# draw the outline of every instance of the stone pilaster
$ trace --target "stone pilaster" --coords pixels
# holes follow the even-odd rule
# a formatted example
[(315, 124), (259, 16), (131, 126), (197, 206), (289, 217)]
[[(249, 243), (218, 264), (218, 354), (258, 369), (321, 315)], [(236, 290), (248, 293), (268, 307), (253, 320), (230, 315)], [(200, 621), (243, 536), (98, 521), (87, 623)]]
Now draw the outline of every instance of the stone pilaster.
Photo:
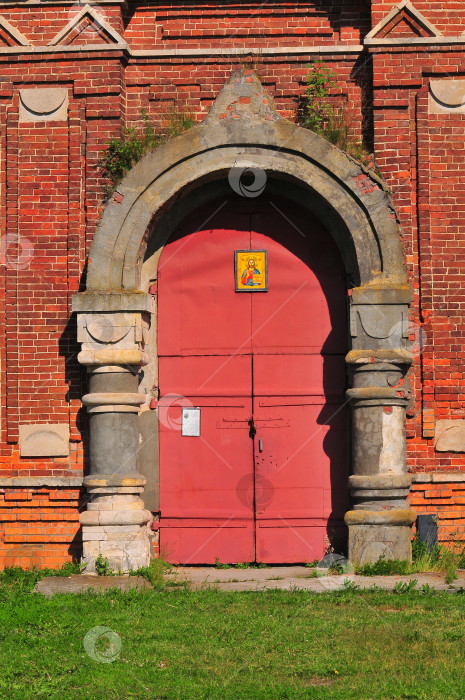
[(408, 508), (407, 499), (411, 483), (406, 464), (405, 411), (411, 397), (411, 387), (406, 375), (412, 360), (412, 355), (408, 348), (409, 340), (408, 314), (409, 290), (402, 288), (385, 290), (361, 289), (353, 291), (351, 310), (351, 333), (354, 347), (346, 358), (351, 378), (351, 388), (346, 392), (352, 408), (352, 458), (353, 476), (349, 479), (354, 508), (346, 514), (345, 521), (349, 528), (349, 559), (354, 563), (374, 562), (382, 555), (387, 559), (411, 559), (411, 527), (416, 514)]
[(90, 441), (90, 475), (84, 478), (89, 498), (87, 510), (81, 514), (80, 520), (83, 530), (83, 556), (89, 572), (95, 571), (95, 561), (99, 555), (107, 559), (113, 571), (126, 571), (148, 565), (150, 557), (150, 525), (153, 515), (145, 509), (141, 496), (146, 480), (138, 471), (139, 436), (138, 413), (146, 398), (138, 389), (140, 368), (148, 362), (144, 351), (153, 301), (149, 295), (138, 293), (85, 292), (73, 298), (74, 310), (78, 312), (78, 340), (83, 344), (78, 359), (88, 369), (89, 391), (82, 399), (89, 415)]

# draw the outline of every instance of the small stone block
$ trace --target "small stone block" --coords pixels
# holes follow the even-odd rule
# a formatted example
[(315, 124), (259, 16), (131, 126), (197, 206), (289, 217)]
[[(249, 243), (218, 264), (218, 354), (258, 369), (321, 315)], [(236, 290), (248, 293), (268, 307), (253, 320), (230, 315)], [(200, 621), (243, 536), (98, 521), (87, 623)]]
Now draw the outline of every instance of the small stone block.
[(30, 424), (19, 426), (20, 455), (23, 457), (62, 457), (69, 456), (69, 426), (66, 424)]
[(68, 88), (44, 88), (29, 88), (20, 90), (19, 122), (35, 122), (52, 120), (57, 121), (63, 121), (67, 119), (68, 111)]
[(435, 429), (435, 450), (438, 452), (465, 452), (465, 419), (437, 420), (436, 422)]
[(432, 481), (435, 483), (465, 483), (465, 472), (457, 472), (455, 473), (434, 473), (432, 476)]
[(99, 528), (84, 527), (82, 533), (82, 542), (97, 541), (103, 541), (107, 540), (107, 534)]
[(430, 474), (415, 473), (413, 474), (412, 475), (412, 483), (430, 483), (432, 480), (432, 475)]

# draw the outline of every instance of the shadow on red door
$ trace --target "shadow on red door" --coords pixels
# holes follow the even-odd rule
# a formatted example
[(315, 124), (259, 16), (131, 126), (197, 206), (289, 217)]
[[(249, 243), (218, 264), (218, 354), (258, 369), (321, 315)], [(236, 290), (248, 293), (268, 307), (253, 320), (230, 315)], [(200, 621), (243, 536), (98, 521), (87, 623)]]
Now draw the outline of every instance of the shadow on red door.
[[(343, 516), (348, 507), (347, 430), (344, 397), (347, 342), (345, 277), (339, 253), (328, 232), (307, 212), (285, 201), (264, 202), (240, 199), (233, 205), (214, 202), (180, 227), (167, 243), (160, 258), (158, 278), (158, 312), (160, 468), (160, 549), (171, 563), (200, 564), (247, 562), (284, 563), (310, 562), (323, 557), (328, 545), (345, 539)], [(248, 291), (235, 290), (246, 279), (259, 282)], [(235, 251), (247, 251), (245, 258)]]

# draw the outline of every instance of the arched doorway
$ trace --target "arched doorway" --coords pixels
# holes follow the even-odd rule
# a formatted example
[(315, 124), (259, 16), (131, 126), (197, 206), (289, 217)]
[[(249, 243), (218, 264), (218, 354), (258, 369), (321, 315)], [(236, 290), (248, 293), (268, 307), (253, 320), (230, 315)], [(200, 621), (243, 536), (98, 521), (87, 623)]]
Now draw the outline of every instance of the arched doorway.
[(156, 527), (156, 505), (145, 508), (140, 497), (149, 478), (155, 491), (155, 470), (141, 472), (142, 427), (152, 408), (155, 419), (159, 393), (155, 298), (158, 258), (177, 225), (206, 201), (199, 189), (208, 182), (212, 186), (223, 179), (237, 183), (237, 175), (252, 168), (261, 172), (271, 185), (273, 179), (288, 185), (279, 191), (294, 203), (296, 188), (307, 207), (334, 237), (350, 284), (350, 347), (345, 359), (348, 372), (347, 400), (351, 408), (352, 475), (348, 479), (354, 506), (343, 518), (349, 529), (349, 558), (355, 563), (387, 558), (408, 559), (411, 555), (411, 525), (416, 515), (406, 506), (411, 477), (406, 471), (404, 418), (411, 391), (406, 375), (413, 358), (408, 346), (408, 309), (413, 294), (407, 280), (402, 244), (395, 210), (384, 184), (373, 171), (368, 171), (317, 135), (281, 118), (253, 71), (243, 69), (231, 75), (204, 121), (146, 156), (124, 179), (106, 208), (90, 249), (86, 291), (73, 297), (73, 309), (78, 315), (78, 341), (83, 344), (78, 359), (89, 371), (89, 393), (82, 397), (91, 417), (89, 445), (91, 472), (84, 482), (92, 501), (92, 508), (82, 514), (84, 557), (91, 571), (99, 554), (111, 553), (110, 565), (117, 571), (147, 565), (150, 550), (148, 526)]
[[(347, 352), (346, 283), (343, 264), (333, 239), (317, 219), (296, 204), (275, 196), (247, 199), (240, 197), (212, 201), (182, 222), (164, 247), (158, 266), (158, 314), (160, 490), (160, 549), (171, 563), (202, 564), (225, 562), (293, 563), (321, 559), (329, 543), (341, 546), (345, 531), (343, 517), (348, 508), (348, 481), (345, 394), (345, 356)], [(194, 430), (188, 426), (193, 419), (201, 423)]]

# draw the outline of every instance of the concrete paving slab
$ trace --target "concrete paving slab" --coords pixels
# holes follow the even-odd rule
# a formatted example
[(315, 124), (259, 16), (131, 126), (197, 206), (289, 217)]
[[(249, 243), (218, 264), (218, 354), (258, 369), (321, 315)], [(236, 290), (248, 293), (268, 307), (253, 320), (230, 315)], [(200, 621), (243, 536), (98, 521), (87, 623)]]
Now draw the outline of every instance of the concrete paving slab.
[[(465, 589), (465, 570), (459, 571), (455, 581), (447, 585), (445, 574), (435, 573), (414, 574), (401, 576), (377, 576), (369, 577), (349, 574), (335, 575), (327, 575), (327, 569), (317, 569), (300, 566), (272, 567), (264, 569), (216, 569), (212, 567), (176, 567), (165, 577), (168, 582), (184, 583), (191, 590), (215, 589), (225, 591), (302, 590), (319, 593), (341, 590), (349, 582), (360, 589), (369, 589), (375, 587), (390, 592), (400, 583), (416, 581), (415, 588), (419, 589), (425, 584), (438, 591), (447, 591), (453, 593)], [(151, 585), (144, 577), (114, 576), (102, 576), (83, 574), (67, 577), (46, 577), (37, 584), (34, 590), (48, 597), (61, 593), (80, 593), (90, 590), (103, 591), (113, 588), (125, 591), (136, 588), (143, 589), (152, 589)]]
[(391, 591), (400, 583), (407, 583), (416, 579), (415, 588), (419, 589), (426, 584), (438, 591), (445, 591), (455, 592), (465, 588), (465, 571), (458, 572), (456, 581), (447, 585), (445, 574), (435, 573), (426, 573), (401, 576), (377, 576), (369, 577), (352, 574), (328, 575), (326, 569), (317, 569), (300, 566), (290, 567), (273, 567), (261, 569), (217, 569), (210, 567), (176, 567), (167, 575), (167, 579), (185, 583), (189, 588), (196, 590), (211, 588), (227, 591), (252, 591), (278, 589), (283, 590), (306, 590), (314, 592), (324, 592), (343, 589), (347, 581), (363, 590), (378, 587), (383, 590)]
[(68, 577), (45, 577), (35, 585), (34, 591), (50, 597), (58, 593), (81, 593), (90, 590), (103, 591), (114, 588), (124, 591), (130, 590), (135, 588), (142, 589), (152, 588), (151, 583), (144, 578), (139, 576), (102, 576), (81, 574)]

